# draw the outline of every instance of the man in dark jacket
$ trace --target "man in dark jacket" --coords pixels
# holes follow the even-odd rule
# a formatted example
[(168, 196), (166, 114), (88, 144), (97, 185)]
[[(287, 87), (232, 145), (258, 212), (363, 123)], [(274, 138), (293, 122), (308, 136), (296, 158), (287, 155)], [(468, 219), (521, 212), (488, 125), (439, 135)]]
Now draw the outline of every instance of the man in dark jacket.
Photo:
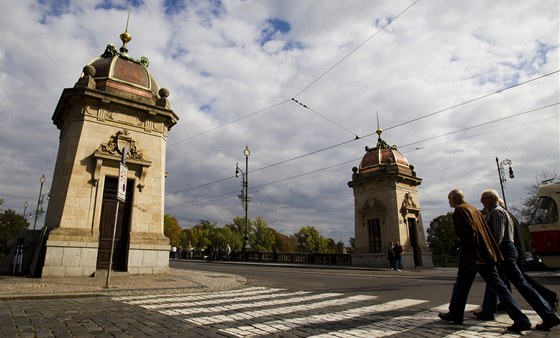
[(472, 284), (478, 272), (488, 285), (496, 292), (506, 311), (514, 323), (507, 327), (508, 331), (517, 332), (531, 329), (531, 323), (528, 317), (522, 313), (518, 304), (500, 277), (495, 264), (503, 259), (497, 245), (492, 236), (482, 213), (464, 200), (464, 195), (461, 190), (455, 189), (448, 194), (449, 206), (455, 209), (453, 219), (456, 234), (459, 240), (459, 247), (460, 251), (458, 271), (449, 306), (449, 312), (438, 314), (441, 319), (459, 324), (463, 324), (464, 311)]

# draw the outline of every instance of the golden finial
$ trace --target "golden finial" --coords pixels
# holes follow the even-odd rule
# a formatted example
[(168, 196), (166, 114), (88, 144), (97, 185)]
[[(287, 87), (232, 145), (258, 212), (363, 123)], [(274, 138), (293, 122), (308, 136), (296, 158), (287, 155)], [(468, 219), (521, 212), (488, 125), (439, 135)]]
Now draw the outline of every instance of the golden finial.
[(132, 40), (132, 36), (128, 33), (128, 29), (130, 13), (130, 9), (129, 8), (127, 19), (126, 27), (124, 32), (120, 34), (120, 38), (123, 43), (123, 45), (120, 49), (121, 52), (125, 54), (129, 51), (128, 50), (126, 47), (127, 43), (131, 41)]
[(377, 127), (378, 127), (376, 131), (376, 132), (378, 136), (378, 138), (380, 138), (382, 131), (381, 127), (380, 129), (379, 118), (378, 111), (376, 111), (377, 121)]

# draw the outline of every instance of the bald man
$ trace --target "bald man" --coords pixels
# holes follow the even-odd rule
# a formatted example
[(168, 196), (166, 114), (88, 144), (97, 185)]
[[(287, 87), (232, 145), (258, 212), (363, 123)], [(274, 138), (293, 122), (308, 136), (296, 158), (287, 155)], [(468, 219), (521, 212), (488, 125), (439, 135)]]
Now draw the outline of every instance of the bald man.
[(494, 240), (484, 217), (480, 211), (465, 201), (463, 192), (457, 188), (448, 193), (449, 206), (455, 209), (452, 217), (456, 234), (459, 240), (459, 246), (460, 252), (457, 276), (453, 289), (448, 312), (438, 314), (441, 319), (459, 324), (463, 323), (465, 308), (470, 290), (478, 272), (485, 281), (497, 294), (507, 313), (514, 322), (507, 330), (518, 333), (525, 330), (530, 330), (532, 325), (528, 317), (522, 313), (518, 304), (498, 274), (496, 263), (503, 260), (498, 246)]

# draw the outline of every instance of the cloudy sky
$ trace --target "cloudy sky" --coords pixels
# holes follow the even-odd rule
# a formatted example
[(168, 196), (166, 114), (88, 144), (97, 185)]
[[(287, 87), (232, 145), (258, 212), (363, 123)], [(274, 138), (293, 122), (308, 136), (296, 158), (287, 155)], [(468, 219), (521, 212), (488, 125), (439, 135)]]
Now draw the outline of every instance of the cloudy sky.
[(353, 194), (347, 183), (365, 153), (364, 146), (376, 146), (377, 115), (386, 142), (397, 145), (423, 180), (419, 189), (425, 229), (433, 218), (450, 211), (446, 197), (449, 189), (463, 188), (469, 201), (478, 207), (480, 191), (486, 188), (500, 189), (496, 160), (512, 160), (515, 177), (504, 184), (508, 207), (516, 207), (541, 171), (558, 172), (560, 167), (559, 8), (558, 0), (474, 1), (399, 0), (205, 1), (18, 0), (0, 2), (0, 197), (5, 200), (1, 208), (24, 212), (24, 202), (29, 201), (28, 212), (36, 208), (41, 174), (47, 176), (43, 192), (49, 191), (58, 147), (59, 131), (50, 120), (63, 89), (74, 86), (84, 65), (103, 52), (108, 43), (120, 46), (119, 34), (124, 31), (130, 7), (129, 31), (133, 38), (127, 47), (132, 58), (149, 57), (151, 71), (161, 86), (169, 89), (172, 108), (181, 119), (170, 131), (167, 150), (166, 213), (175, 216), (183, 227), (190, 227), (202, 219), (223, 225), (244, 214), (240, 201), (241, 179), (235, 177), (236, 162), (245, 171), (244, 147), (249, 146), (250, 219), (260, 215), (276, 230), (289, 235), (306, 225), (314, 225), (323, 235), (345, 242), (354, 235)]

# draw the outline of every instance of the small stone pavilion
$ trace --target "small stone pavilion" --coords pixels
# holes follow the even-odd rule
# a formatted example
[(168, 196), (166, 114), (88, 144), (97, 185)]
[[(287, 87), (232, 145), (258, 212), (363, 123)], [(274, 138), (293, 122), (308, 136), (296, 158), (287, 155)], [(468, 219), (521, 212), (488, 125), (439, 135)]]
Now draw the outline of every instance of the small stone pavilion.
[(419, 267), (433, 267), (432, 255), (426, 243), (417, 188), (421, 183), (421, 179), (417, 177), (413, 166), (409, 164), (404, 155), (398, 151), (396, 146), (389, 146), (381, 137), (382, 130), (377, 128), (378, 139), (377, 146), (373, 148), (366, 147), (366, 152), (358, 168), (354, 167), (352, 179), (348, 184), (354, 191), (355, 229), (355, 251), (352, 255), (352, 264), (358, 266), (381, 267), (389, 267), (387, 256), (390, 241), (401, 243), (404, 250), (402, 256), (403, 268), (408, 269)]
[[(64, 89), (51, 119), (60, 131), (58, 152), (45, 224), (46, 233), (43, 254), (38, 266), (42, 268), (42, 276), (90, 276), (98, 270), (109, 268), (113, 229), (116, 225), (113, 257), (111, 269), (136, 274), (153, 274), (167, 272), (169, 265), (169, 239), (164, 236), (164, 201), (166, 145), (169, 130), (177, 123), (178, 117), (170, 107), (168, 90), (160, 87), (148, 69), (148, 59), (144, 57), (137, 60), (128, 55), (127, 43), (133, 38), (126, 32), (120, 35), (123, 45), (118, 49), (110, 43), (102, 54), (83, 68), (83, 73), (73, 88)], [(118, 178), (123, 149), (126, 149), (126, 165), (128, 169), (126, 188)], [(125, 202), (117, 203), (117, 192), (126, 195)]]

